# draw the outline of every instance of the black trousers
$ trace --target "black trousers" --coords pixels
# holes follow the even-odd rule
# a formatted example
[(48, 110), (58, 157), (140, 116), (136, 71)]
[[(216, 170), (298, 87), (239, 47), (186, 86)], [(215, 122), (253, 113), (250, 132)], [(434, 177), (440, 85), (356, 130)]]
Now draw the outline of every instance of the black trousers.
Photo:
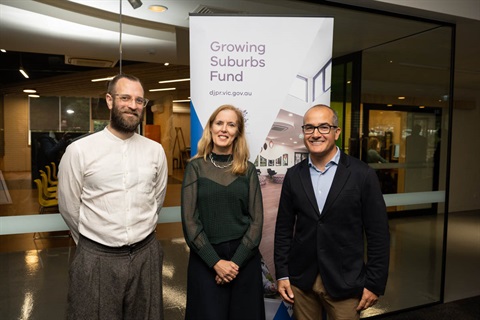
[[(236, 279), (227, 284), (217, 285), (215, 281), (215, 272), (213, 268), (209, 268), (201, 258), (195, 253), (191, 252), (188, 266), (186, 320), (265, 320), (265, 310), (263, 292), (261, 262), (261, 257), (259, 252), (248, 261), (245, 266), (241, 267)], [(215, 245), (214, 248), (221, 258), (227, 260), (231, 260), (241, 240), (236, 240)]]
[(70, 268), (70, 283), (68, 295), (68, 310), (67, 315), (70, 320), (82, 319), (95, 320), (159, 320), (163, 319), (162, 278), (163, 250), (154, 232), (145, 239), (135, 245), (115, 248), (105, 246), (81, 236), (79, 240), (74, 259)]

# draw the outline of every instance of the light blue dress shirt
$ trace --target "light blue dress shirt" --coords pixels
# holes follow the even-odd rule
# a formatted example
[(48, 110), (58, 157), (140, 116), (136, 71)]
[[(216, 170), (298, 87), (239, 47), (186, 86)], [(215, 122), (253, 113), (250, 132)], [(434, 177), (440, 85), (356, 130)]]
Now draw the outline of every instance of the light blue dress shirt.
[(311, 161), (310, 154), (308, 161), (310, 170), (310, 174), (313, 187), (320, 214), (322, 213), (326, 200), (328, 194), (332, 184), (336, 171), (340, 157), (340, 152), (337, 146), (337, 152), (332, 159), (327, 163), (324, 170), (322, 171), (315, 167)]
[[(334, 178), (337, 168), (340, 157), (340, 152), (338, 146), (336, 153), (332, 159), (326, 164), (324, 172), (315, 167), (311, 161), (310, 154), (308, 158), (308, 161), (311, 179), (318, 207), (321, 214)], [(277, 279), (280, 280), (288, 280), (289, 276)]]

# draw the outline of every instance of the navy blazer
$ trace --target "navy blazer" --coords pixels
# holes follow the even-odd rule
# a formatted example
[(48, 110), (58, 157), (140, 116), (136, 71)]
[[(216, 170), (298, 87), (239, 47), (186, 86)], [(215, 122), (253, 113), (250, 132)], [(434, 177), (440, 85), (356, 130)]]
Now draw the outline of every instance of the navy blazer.
[(332, 297), (341, 299), (361, 296), (364, 287), (378, 295), (384, 294), (388, 274), (389, 256), (389, 229), (385, 203), (375, 171), (365, 163), (341, 152), (340, 159), (322, 214), (320, 214), (314, 193), (307, 159), (287, 170), (283, 183), (275, 230), (274, 259), (277, 279), (289, 277), (291, 284), (303, 290), (310, 290), (313, 286), (316, 276), (320, 274), (326, 290)]

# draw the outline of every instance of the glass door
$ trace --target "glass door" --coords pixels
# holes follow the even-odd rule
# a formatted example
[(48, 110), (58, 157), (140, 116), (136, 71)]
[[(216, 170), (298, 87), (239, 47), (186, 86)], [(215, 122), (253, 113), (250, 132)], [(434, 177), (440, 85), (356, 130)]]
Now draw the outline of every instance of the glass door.
[[(384, 105), (366, 104), (364, 108), (362, 151), (362, 159), (376, 170), (384, 194), (396, 194), (434, 191), (438, 190), (440, 139), (441, 108), (433, 107), (429, 108), (423, 107), (394, 106), (388, 107)], [(434, 214), (438, 211), (433, 203), (414, 203), (389, 208), (390, 212), (408, 211), (413, 214)]]

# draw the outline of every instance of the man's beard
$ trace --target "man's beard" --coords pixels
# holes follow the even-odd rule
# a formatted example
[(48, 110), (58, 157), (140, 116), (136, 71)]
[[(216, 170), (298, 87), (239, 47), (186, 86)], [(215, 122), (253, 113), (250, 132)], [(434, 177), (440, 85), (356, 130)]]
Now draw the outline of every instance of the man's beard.
[[(112, 128), (120, 132), (125, 133), (130, 133), (135, 132), (139, 124), (142, 120), (142, 114), (135, 118), (130, 117), (124, 118), (123, 114), (113, 100), (113, 107), (112, 105), (110, 124)], [(134, 112), (131, 113), (137, 114)]]

